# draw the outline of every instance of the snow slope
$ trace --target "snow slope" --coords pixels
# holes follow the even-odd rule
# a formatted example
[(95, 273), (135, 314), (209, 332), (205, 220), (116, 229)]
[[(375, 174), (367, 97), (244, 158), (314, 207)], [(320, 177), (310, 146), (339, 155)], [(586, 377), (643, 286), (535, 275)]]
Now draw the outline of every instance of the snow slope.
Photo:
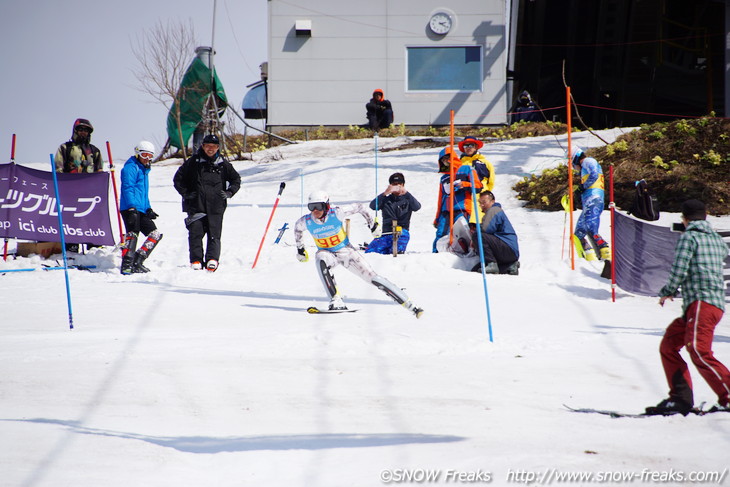
[[(557, 483), (558, 475), (579, 474), (614, 483), (651, 484), (651, 474), (670, 480), (696, 472), (728, 472), (730, 415), (628, 419), (568, 412), (562, 404), (637, 412), (667, 396), (657, 348), (664, 328), (682, 309), (678, 300), (660, 309), (655, 298), (635, 297), (618, 289), (613, 303), (610, 285), (585, 261), (572, 270), (563, 249), (564, 214), (523, 209), (510, 187), (523, 176), (561, 163), (565, 137), (546, 137), (489, 144), (482, 151), (494, 164), (498, 176), (495, 192), (520, 236), (521, 275), (486, 277), (494, 342), (490, 342), (482, 276), (464, 270), (471, 264), (451, 254), (431, 254), (438, 179), (435, 148), (378, 153), (377, 186), (372, 139), (349, 141), (315, 141), (256, 153), (257, 160), (234, 162), (244, 182), (225, 215), (221, 268), (214, 274), (188, 269), (186, 236), (179, 197), (170, 183), (180, 161), (167, 161), (153, 167), (151, 197), (164, 238), (147, 263), (152, 273), (122, 277), (118, 272), (120, 257), (107, 249), (94, 249), (76, 262), (98, 266), (94, 272), (69, 271), (75, 329), (69, 330), (63, 271), (0, 273), (0, 452), (0, 486), (378, 486), (386, 483), (471, 484)], [(298, 263), (291, 229), (274, 245), (277, 229), (302, 215), (302, 198), (315, 189), (328, 190), (333, 203), (369, 202), (396, 169), (405, 173), (407, 188), (424, 204), (413, 216), (408, 254), (397, 256), (366, 255), (377, 271), (405, 289), (415, 303), (427, 311), (419, 321), (375, 288), (341, 268), (334, 272), (349, 305), (361, 311), (343, 315), (307, 315), (305, 307), (327, 303), (312, 262)], [(287, 183), (255, 270), (251, 266), (281, 181)], [(715, 353), (730, 364), (730, 332), (726, 318), (717, 329)], [(712, 392), (694, 370), (696, 401), (716, 402)], [(354, 243), (369, 241), (369, 231), (358, 216), (351, 227)], [(37, 256), (0, 263), (0, 269), (40, 266)], [(586, 148), (601, 143), (589, 134), (577, 134), (576, 143)], [(379, 139), (381, 148), (404, 143), (402, 139)], [(610, 237), (608, 212), (604, 212), (602, 235)], [(662, 214), (661, 225), (678, 220), (676, 215)], [(726, 219), (715, 219), (716, 226), (730, 228)], [(610, 140), (620, 132), (601, 131)]]

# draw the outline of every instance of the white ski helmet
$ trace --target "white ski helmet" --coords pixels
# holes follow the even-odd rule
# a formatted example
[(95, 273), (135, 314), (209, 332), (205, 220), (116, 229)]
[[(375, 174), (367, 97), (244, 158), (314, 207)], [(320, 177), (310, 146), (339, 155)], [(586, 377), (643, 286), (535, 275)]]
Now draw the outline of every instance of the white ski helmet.
[(147, 153), (152, 154), (153, 159), (155, 155), (155, 147), (151, 142), (147, 141), (141, 141), (135, 148), (135, 154), (140, 158), (142, 153)]
[(321, 190), (319, 191), (315, 191), (310, 194), (309, 197), (308, 203), (316, 203), (320, 202), (328, 204), (329, 202), (329, 198), (326, 192)]

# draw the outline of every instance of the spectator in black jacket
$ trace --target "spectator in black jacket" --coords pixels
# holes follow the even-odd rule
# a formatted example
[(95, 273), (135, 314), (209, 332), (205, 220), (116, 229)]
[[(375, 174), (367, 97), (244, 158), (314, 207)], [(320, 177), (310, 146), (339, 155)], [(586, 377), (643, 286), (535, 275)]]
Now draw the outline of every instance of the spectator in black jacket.
[[(189, 215), (185, 220), (189, 234), (188, 238), (190, 263), (193, 269), (201, 269), (204, 263), (206, 270), (213, 272), (218, 268), (221, 249), (221, 241), (223, 216), (227, 206), (227, 199), (231, 198), (240, 188), (241, 180), (240, 176), (230, 163), (221, 156), (219, 150), (219, 138), (211, 134), (204, 137), (202, 145), (194, 155), (187, 159), (177, 171), (173, 180), (175, 189), (183, 196), (182, 210)], [(207, 233), (207, 244), (204, 252), (202, 240)]]
[(394, 118), (391, 102), (384, 98), (384, 93), (382, 89), (376, 89), (373, 93), (371, 100), (366, 104), (368, 123), (369, 128), (376, 132), (381, 129), (389, 128), (393, 122)]
[(420, 202), (409, 192), (405, 188), (405, 179), (402, 173), (396, 172), (389, 177), (389, 185), (384, 192), (371, 201), (370, 208), (377, 211), (382, 211), (383, 223), (383, 233), (368, 244), (367, 253), (374, 252), (384, 254), (392, 253), (393, 243), (394, 220), (397, 227), (401, 228), (397, 243), (397, 253), (404, 253), (410, 238), (409, 228), (412, 211), (418, 211), (421, 207)]

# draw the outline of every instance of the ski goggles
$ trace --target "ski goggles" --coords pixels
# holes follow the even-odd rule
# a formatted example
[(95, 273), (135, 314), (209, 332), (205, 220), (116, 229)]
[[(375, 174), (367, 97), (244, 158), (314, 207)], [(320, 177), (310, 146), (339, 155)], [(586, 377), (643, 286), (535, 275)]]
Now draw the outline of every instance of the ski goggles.
[(321, 211), (325, 211), (327, 207), (327, 203), (321, 202), (313, 202), (308, 204), (308, 207), (309, 211), (316, 211), (314, 210)]
[(152, 159), (154, 158), (154, 154), (150, 152), (139, 152), (140, 159), (141, 158), (148, 159)]

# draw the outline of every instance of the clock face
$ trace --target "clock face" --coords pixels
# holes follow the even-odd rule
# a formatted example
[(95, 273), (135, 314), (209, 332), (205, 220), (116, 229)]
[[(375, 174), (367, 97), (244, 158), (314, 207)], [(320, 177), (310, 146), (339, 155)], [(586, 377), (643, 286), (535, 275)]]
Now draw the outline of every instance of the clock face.
[(438, 12), (432, 16), (429, 22), (429, 29), (436, 34), (443, 35), (447, 34), (450, 30), (452, 26), (452, 21), (451, 17), (447, 14), (442, 12)]

